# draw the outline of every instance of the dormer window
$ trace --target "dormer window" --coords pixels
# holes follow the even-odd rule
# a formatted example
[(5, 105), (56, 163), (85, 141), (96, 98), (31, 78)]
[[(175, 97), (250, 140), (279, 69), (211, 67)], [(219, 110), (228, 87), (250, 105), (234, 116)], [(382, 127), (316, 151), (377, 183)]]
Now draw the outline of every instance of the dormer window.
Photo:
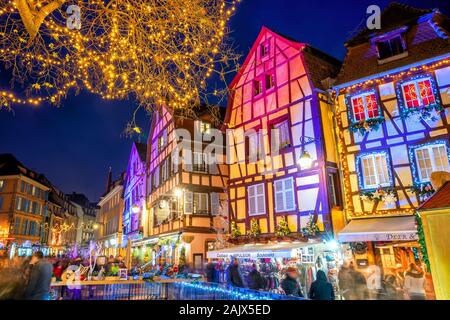
[(203, 120), (200, 124), (200, 129), (202, 134), (206, 134), (206, 135), (210, 134), (211, 128), (211, 124), (206, 122), (203, 122)]
[(385, 59), (399, 55), (405, 52), (405, 48), (403, 40), (401, 35), (398, 35), (394, 37), (393, 38), (382, 41), (376, 43), (380, 60), (385, 60)]

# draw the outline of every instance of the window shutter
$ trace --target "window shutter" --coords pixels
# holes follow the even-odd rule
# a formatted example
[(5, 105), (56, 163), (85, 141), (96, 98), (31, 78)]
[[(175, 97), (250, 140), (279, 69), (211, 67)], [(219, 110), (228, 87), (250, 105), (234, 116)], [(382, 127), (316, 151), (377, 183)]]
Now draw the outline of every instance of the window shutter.
[(283, 181), (281, 180), (277, 180), (279, 181), (275, 181), (274, 185), (275, 201), (275, 208), (276, 212), (280, 212), (284, 211), (283, 186)]
[(219, 194), (214, 192), (210, 194), (211, 198), (211, 212), (213, 215), (217, 215), (220, 214), (220, 209)]
[(262, 184), (258, 185), (257, 186), (257, 213), (261, 214), (264, 213), (265, 213), (265, 202), (264, 185)]
[(185, 192), (185, 196), (184, 211), (185, 214), (192, 214), (193, 212), (193, 193), (191, 192)]
[(254, 186), (250, 186), (249, 188), (248, 186), (248, 205), (249, 205), (248, 209), (249, 215), (255, 214), (256, 210), (255, 199), (254, 191), (255, 193), (255, 188)]
[(293, 184), (293, 179), (291, 178), (284, 180), (285, 187), (284, 191), (285, 197), (285, 208), (288, 212), (289, 211), (295, 210), (295, 196)]

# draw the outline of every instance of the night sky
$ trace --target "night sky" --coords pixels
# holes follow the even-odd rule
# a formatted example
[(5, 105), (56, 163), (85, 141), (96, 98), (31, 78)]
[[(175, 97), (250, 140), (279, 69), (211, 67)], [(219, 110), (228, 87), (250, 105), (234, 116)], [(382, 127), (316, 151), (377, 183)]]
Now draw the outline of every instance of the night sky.
[[(45, 175), (59, 188), (68, 194), (73, 191), (84, 193), (93, 201), (97, 201), (99, 196), (104, 192), (108, 168), (112, 167), (115, 176), (126, 168), (132, 141), (121, 135), (135, 108), (133, 101), (104, 101), (97, 97), (89, 94), (68, 97), (60, 109), (43, 105), (38, 107), (15, 106), (13, 112), (0, 111), (0, 153), (12, 153), (27, 166)], [(293, 0), (242, 0), (235, 16), (231, 19), (232, 39), (237, 50), (244, 58), (263, 25), (300, 41), (308, 43), (342, 60), (345, 53), (344, 42), (358, 26), (364, 23), (366, 9), (369, 5), (376, 4), (383, 8), (391, 1), (369, 0), (317, 0), (313, 1)], [(422, 8), (439, 7), (448, 14), (449, 0), (416, 0), (401, 2)], [(148, 131), (150, 118), (142, 111), (138, 117), (138, 125)]]

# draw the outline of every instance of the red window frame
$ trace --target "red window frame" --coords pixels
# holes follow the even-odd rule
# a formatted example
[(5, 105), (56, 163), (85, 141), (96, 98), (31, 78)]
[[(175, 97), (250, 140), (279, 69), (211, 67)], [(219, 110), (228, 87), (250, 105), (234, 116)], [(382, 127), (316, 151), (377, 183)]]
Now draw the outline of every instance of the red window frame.
[(367, 119), (370, 119), (379, 117), (379, 111), (377, 98), (375, 92), (369, 92), (367, 93), (360, 94), (351, 97), (350, 101), (352, 109), (353, 115), (354, 120), (358, 122), (363, 121)]
[(433, 91), (432, 85), (431, 78), (423, 78), (415, 80), (404, 83), (401, 85), (405, 106), (407, 108), (420, 108), (429, 106), (436, 103), (436, 97)]

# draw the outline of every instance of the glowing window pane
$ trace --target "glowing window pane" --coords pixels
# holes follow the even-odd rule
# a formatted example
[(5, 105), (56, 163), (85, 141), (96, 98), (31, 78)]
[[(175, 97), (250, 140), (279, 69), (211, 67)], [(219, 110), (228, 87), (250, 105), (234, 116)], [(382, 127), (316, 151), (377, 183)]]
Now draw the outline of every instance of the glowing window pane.
[(363, 99), (361, 96), (352, 99), (353, 109), (353, 113), (356, 121), (361, 121), (365, 119), (365, 116)]

